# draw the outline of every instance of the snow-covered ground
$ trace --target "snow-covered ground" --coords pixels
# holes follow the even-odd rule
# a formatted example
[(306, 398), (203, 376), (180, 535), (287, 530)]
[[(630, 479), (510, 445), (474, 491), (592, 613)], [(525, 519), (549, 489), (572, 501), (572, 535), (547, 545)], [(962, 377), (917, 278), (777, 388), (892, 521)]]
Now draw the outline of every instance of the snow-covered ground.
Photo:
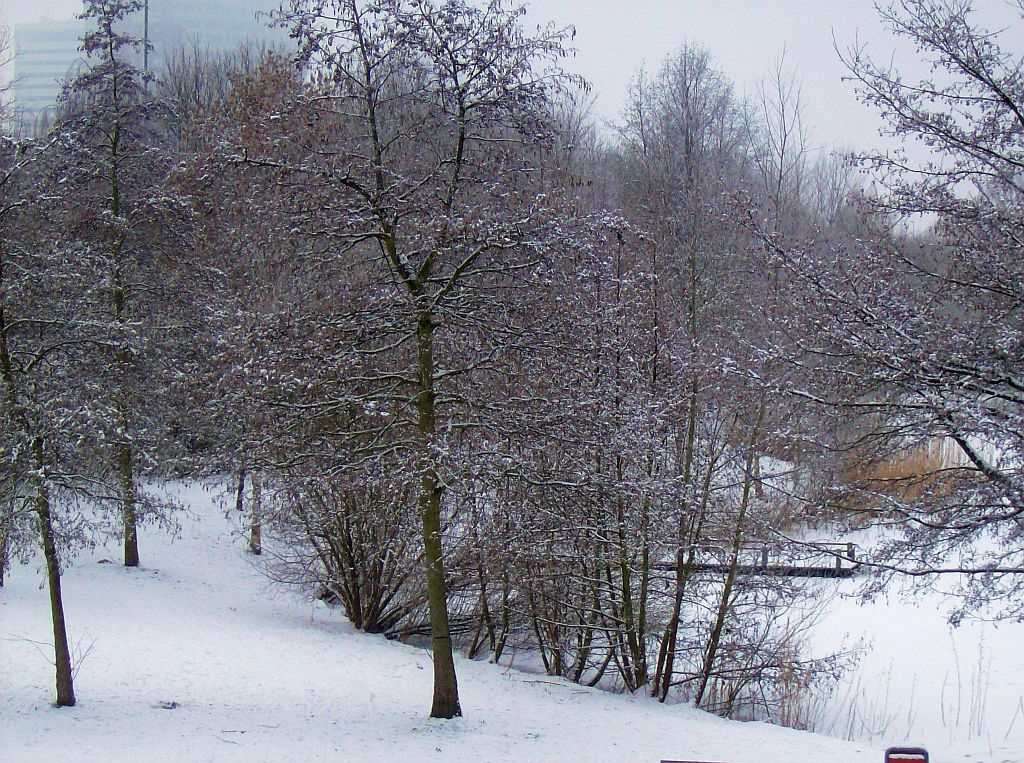
[[(861, 641), (866, 646), (858, 669), (845, 677), (835, 694), (819, 707), (817, 728), (834, 735), (878, 744), (917, 743), (929, 748), (933, 761), (995, 763), (1024, 761), (1024, 630), (1023, 624), (969, 621), (951, 630), (946, 619), (951, 606), (939, 590), (914, 599), (895, 589), (888, 597), (865, 604), (857, 599), (857, 581), (843, 581), (826, 617), (814, 630), (812, 639), (819, 654)], [(822, 588), (837, 584), (818, 582)]]
[[(76, 708), (53, 709), (47, 600), (39, 564), (15, 568), (0, 595), (0, 761), (449, 761), (658, 761), (665, 758), (754, 763), (868, 763), (882, 760), (881, 747), (901, 739), (899, 732), (866, 745), (755, 723), (728, 722), (682, 706), (662, 706), (645, 698), (614, 695), (479, 662), (458, 661), (464, 719), (429, 721), (430, 657), (424, 650), (357, 633), (334, 611), (271, 587), (246, 556), (242, 539), (205, 490), (191, 486), (178, 492), (193, 516), (181, 517), (182, 535), (173, 542), (158, 529), (142, 533), (143, 569), (131, 571), (99, 561), (117, 558), (116, 546), (81, 555), (65, 571), (65, 599), (71, 638), (80, 653)], [(928, 611), (912, 629), (900, 615), (902, 631), (868, 656), (888, 666), (890, 694), (883, 710), (901, 717), (915, 714), (898, 696), (892, 684), (916, 675), (914, 698), (950, 699), (952, 677), (932, 660), (950, 640), (944, 625), (932, 637), (930, 625), (939, 615)], [(988, 723), (993, 753), (964, 758), (964, 750), (929, 737), (922, 718), (910, 729), (933, 747), (933, 763), (972, 761), (1024, 761), (1019, 734), (1024, 718), (1018, 717), (1008, 741), (997, 739), (1002, 727)], [(842, 602), (821, 628), (821, 641), (840, 640), (852, 629), (870, 623), (851, 602)], [(988, 672), (988, 718), (994, 703), (1019, 699), (1020, 687)], [(960, 643), (960, 712), (971, 716), (967, 663), (979, 653)], [(1005, 645), (991, 628), (980, 658), (986, 670)], [(934, 639), (934, 649), (920, 649), (921, 639)]]

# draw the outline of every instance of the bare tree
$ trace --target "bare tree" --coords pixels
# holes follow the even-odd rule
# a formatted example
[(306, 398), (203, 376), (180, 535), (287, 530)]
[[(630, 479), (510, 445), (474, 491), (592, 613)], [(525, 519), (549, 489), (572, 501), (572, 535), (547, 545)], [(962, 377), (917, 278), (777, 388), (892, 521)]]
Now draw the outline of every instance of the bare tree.
[(93, 303), (92, 318), (108, 332), (103, 345), (107, 362), (98, 370), (102, 379), (93, 379), (111, 392), (88, 402), (94, 427), (90, 439), (99, 456), (92, 471), (111, 490), (95, 493), (96, 500), (116, 504), (124, 546), (124, 566), (139, 566), (138, 524), (145, 515), (159, 516), (167, 507), (140, 484), (140, 476), (158, 460), (156, 442), (168, 419), (161, 415), (157, 357), (173, 346), (172, 337), (185, 335), (183, 315), (165, 307), (187, 303), (187, 289), (172, 277), (184, 237), (188, 212), (177, 196), (168, 192), (164, 182), (174, 158), (162, 143), (162, 106), (147, 96), (145, 75), (131, 62), (132, 54), (145, 43), (121, 32), (124, 21), (143, 7), (135, 0), (89, 0), (80, 17), (93, 25), (82, 37), (87, 63), (62, 92), (58, 122), (54, 129), (65, 170), (60, 180), (64, 225), (59, 237), (65, 246), (88, 250), (92, 264), (101, 265), (90, 291), (98, 287), (107, 300)]
[[(73, 405), (67, 391), (68, 372), (91, 339), (74, 320), (80, 306), (76, 269), (43, 237), (38, 237), (44, 194), (35, 173), (52, 146), (23, 143), (0, 135), (0, 381), (3, 387), (1, 440), (5, 503), (22, 495), (34, 513), (45, 561), (54, 641), (57, 707), (76, 704), (61, 586), (60, 538), (55, 509), (56, 500), (70, 498), (69, 464), (64, 453), (77, 434), (67, 418)], [(29, 225), (30, 209), (38, 224)], [(22, 474), (26, 483), (24, 488), (17, 484)]]
[[(880, 10), (891, 32), (912, 42), (933, 66), (930, 79), (910, 82), (891, 66), (875, 64), (862, 47), (847, 51), (845, 61), (864, 101), (880, 110), (892, 136), (921, 145), (927, 158), (916, 162), (902, 150), (859, 157), (876, 184), (863, 203), (874, 230), (863, 230), (857, 242), (846, 239), (830, 249), (809, 245), (778, 248), (779, 261), (800, 282), (807, 309), (820, 326), (809, 346), (818, 358), (822, 386), (801, 393), (857, 415), (841, 435), (854, 485), (838, 489), (833, 499), (844, 507), (865, 510), (902, 529), (903, 535), (882, 549), (878, 565), (923, 578), (942, 572), (959, 574), (965, 613), (994, 603), (1005, 616), (1024, 617), (1019, 601), (1021, 557), (1019, 519), (1024, 511), (1024, 396), (1020, 360), (1024, 352), (1021, 240), (1024, 97), (1019, 75), (1024, 59), (999, 47), (1000, 37), (976, 26), (968, 0), (902, 0)], [(952, 455), (908, 472), (892, 466), (901, 456), (943, 441), (952, 445)], [(929, 229), (922, 234), (899, 234), (893, 222), (908, 218)]]
[[(681, 489), (675, 514), (676, 536), (672, 545), (676, 562), (673, 601), (661, 640), (654, 678), (654, 693), (664, 701), (671, 683), (692, 554), (704, 531), (708, 496), (716, 457), (699, 453), (702, 445), (715, 449), (711, 439), (698, 437), (700, 428), (715, 418), (714, 344), (725, 290), (719, 280), (728, 259), (719, 255), (727, 250), (732, 232), (722, 224), (728, 192), (740, 188), (746, 174), (748, 138), (745, 109), (706, 52), (689, 46), (668, 59), (656, 79), (638, 78), (625, 115), (624, 148), (631, 170), (626, 187), (628, 203), (644, 212), (641, 225), (655, 237), (653, 296), (657, 315), (656, 354), (678, 359), (675, 363), (659, 361), (655, 378), (662, 391), (685, 390), (682, 397), (669, 403), (679, 416), (676, 431), (651, 454), (673, 443), (677, 451), (667, 465)], [(710, 470), (701, 475), (701, 463)]]
[[(327, 439), (346, 454), (333, 468), (356, 468), (372, 457), (402, 470), (393, 483), (415, 480), (435, 669), (433, 717), (460, 716), (447, 598), (445, 496), (458, 482), (460, 467), (454, 440), (467, 428), (484, 426), (483, 409), (467, 404), (478, 390), (470, 380), (503, 354), (504, 334), (490, 334), (483, 317), (507, 318), (510, 306), (491, 298), (531, 274), (542, 256), (541, 227), (550, 217), (529, 181), (549, 129), (551, 95), (567, 78), (553, 66), (564, 53), (565, 33), (551, 28), (529, 37), (518, 23), (524, 10), (496, 0), (478, 8), (464, 3), (393, 0), (318, 2), (298, 0), (286, 4), (278, 20), (291, 29), (310, 74), (310, 86), (267, 127), (295, 126), (295, 143), (263, 130), (268, 142), (249, 145), (236, 133), (236, 152), (228, 160), (264, 170), (280, 186), (303, 190), (287, 200), (306, 246), (304, 264), (323, 275), (346, 274), (332, 283), (339, 296), (325, 292), (325, 281), (310, 283), (318, 310), (309, 338), (330, 341), (336, 365), (299, 395), (291, 374), (283, 377), (276, 409), (302, 415), (303, 451), (277, 452), (274, 466), (286, 470)], [(381, 433), (366, 450), (367, 431)], [(306, 308), (294, 304), (289, 310), (295, 318)]]

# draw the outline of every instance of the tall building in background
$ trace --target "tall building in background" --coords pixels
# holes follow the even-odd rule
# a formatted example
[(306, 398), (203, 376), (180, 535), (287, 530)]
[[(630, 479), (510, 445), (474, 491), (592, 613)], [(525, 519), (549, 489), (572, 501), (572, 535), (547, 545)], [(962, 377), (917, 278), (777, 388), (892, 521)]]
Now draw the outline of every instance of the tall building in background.
[(61, 84), (69, 75), (73, 75), (83, 58), (78, 49), (83, 28), (81, 21), (76, 20), (48, 21), (15, 25), (13, 32), (14, 51), (13, 68), (13, 103), (15, 111), (25, 118), (30, 119), (43, 112), (54, 104), (60, 91)]
[(10, 97), (8, 90), (11, 86), (13, 75), (13, 33), (1, 11), (0, 13), (0, 128), (4, 127), (2, 121), (5, 113), (4, 109)]
[[(149, 39), (152, 46), (149, 62), (150, 70), (159, 75), (164, 58), (183, 46), (197, 45), (204, 48), (225, 50), (247, 41), (259, 43), (281, 43), (287, 38), (282, 30), (268, 28), (264, 17), (257, 14), (278, 8), (278, 0), (149, 0)], [(79, 19), (48, 21), (16, 24), (13, 29), (15, 55), (12, 72), (14, 108), (24, 120), (30, 121), (54, 106), (64, 80), (84, 64), (83, 54), (78, 50), (85, 25)], [(128, 32), (141, 38), (143, 34), (143, 12), (128, 20)]]
[[(277, 0), (150, 0), (150, 40), (154, 47), (153, 52), (157, 58), (181, 46), (195, 43), (204, 47), (227, 49), (247, 40), (260, 41), (283, 38), (281, 31), (267, 28), (267, 20), (262, 14), (279, 7)], [(137, 35), (141, 36), (142, 13), (135, 18)]]

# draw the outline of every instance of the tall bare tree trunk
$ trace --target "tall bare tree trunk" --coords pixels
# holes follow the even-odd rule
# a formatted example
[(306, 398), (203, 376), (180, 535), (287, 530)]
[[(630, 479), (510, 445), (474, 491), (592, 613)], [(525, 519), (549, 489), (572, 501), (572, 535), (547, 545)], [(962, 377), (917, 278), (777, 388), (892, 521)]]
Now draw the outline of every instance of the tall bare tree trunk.
[[(47, 571), (47, 578), (51, 609), (51, 616), (54, 639), (56, 691), (55, 707), (74, 706), (75, 700), (71, 655), (68, 644), (61, 588), (60, 568), (52, 522), (49, 492), (45, 480), (44, 442), (41, 436), (33, 435), (30, 420), (20, 402), (7, 337), (7, 323), (3, 305), (0, 301), (0, 376), (3, 380), (10, 414), (24, 441), (31, 444), (31, 454), (33, 470), (34, 506), (37, 516)], [(3, 284), (3, 260), (0, 256), (0, 284)]]
[[(124, 542), (124, 567), (138, 567), (140, 563), (138, 539), (132, 444), (130, 438), (129, 392), (130, 386), (129, 377), (132, 360), (130, 349), (119, 345), (115, 351), (118, 379), (117, 404), (123, 439), (119, 445), (117, 458), (121, 487), (121, 508)], [(124, 249), (124, 239), (122, 234), (116, 234), (111, 248), (112, 266), (112, 298), (115, 322), (121, 327), (127, 322), (127, 295), (121, 261)], [(121, 212), (120, 188), (118, 171), (119, 159), (120, 123), (116, 122), (111, 136), (110, 177), (111, 188), (110, 211), (113, 217), (117, 219)]]
[[(124, 347), (118, 347), (115, 351), (119, 388), (116, 401), (123, 439), (118, 446), (117, 457), (121, 496), (121, 514), (124, 542), (124, 567), (138, 567), (140, 563), (138, 544), (136, 501), (136, 489), (134, 479), (133, 450), (129, 435), (129, 380), (132, 353)], [(115, 260), (113, 280), (113, 299), (115, 320), (119, 324), (125, 323), (126, 296), (119, 265), (122, 243), (119, 239), (114, 245), (113, 254)], [(116, 202), (112, 207), (115, 215), (118, 208)]]
[(447, 604), (447, 592), (443, 559), (441, 505), (442, 489), (431, 450), (436, 429), (433, 344), (434, 320), (429, 310), (419, 314), (416, 333), (418, 355), (419, 389), (417, 399), (418, 425), (422, 460), (419, 505), (422, 530), (434, 669), (434, 679), (431, 717), (444, 718), (458, 717), (462, 715), (459, 698)]
[[(698, 268), (697, 263), (699, 242), (694, 223), (700, 218), (695, 206), (689, 213), (691, 228), (687, 249), (688, 275), (688, 317), (690, 356), (693, 366), (689, 392), (686, 431), (686, 441), (683, 459), (683, 488), (688, 491), (691, 487), (697, 425), (699, 380), (695, 370), (698, 366), (698, 340), (700, 300), (698, 296)], [(682, 600), (689, 573), (683, 565), (683, 546), (698, 520), (693, 517), (694, 506), (690, 495), (689, 518), (685, 498), (678, 524), (675, 585), (672, 613), (664, 634), (660, 650), (665, 660), (659, 659), (661, 668), (652, 688), (659, 694), (660, 701), (665, 702), (671, 683), (681, 614)], [(693, 168), (689, 162), (690, 153), (687, 147), (687, 188), (694, 189)], [(692, 193), (692, 203), (696, 203), (697, 195)], [(659, 676), (662, 683), (658, 687)]]
[(35, 468), (35, 505), (46, 566), (55, 654), (56, 707), (74, 706), (76, 702), (73, 686), (73, 674), (71, 656), (68, 643), (62, 598), (60, 570), (52, 522), (49, 493), (43, 477), (43, 443), (41, 437), (35, 437), (32, 444), (33, 457)]

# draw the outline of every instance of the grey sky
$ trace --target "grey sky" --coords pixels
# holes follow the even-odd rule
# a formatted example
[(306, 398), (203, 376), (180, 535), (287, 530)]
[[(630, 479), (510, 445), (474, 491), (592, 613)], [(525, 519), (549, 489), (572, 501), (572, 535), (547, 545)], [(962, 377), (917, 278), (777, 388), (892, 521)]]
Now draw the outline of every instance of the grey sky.
[(853, 42), (858, 31), (863, 39), (883, 40), (882, 30), (870, 0), (641, 0), (631, 3), (617, 0), (531, 0), (531, 17), (575, 24), (577, 56), (569, 66), (595, 83), (597, 112), (608, 118), (618, 117), (630, 80), (642, 66), (650, 73), (656, 73), (665, 57), (689, 41), (707, 49), (740, 93), (754, 95), (759, 81), (772, 73), (784, 53), (784, 67), (800, 79), (807, 122), (817, 143), (840, 147), (870, 144), (878, 126), (873, 114), (856, 103), (851, 85), (841, 81), (844, 70), (833, 48), (833, 31), (841, 47)]
[[(851, 84), (842, 82), (844, 71), (833, 46), (833, 38), (843, 50), (860, 38), (879, 60), (888, 60), (895, 50), (897, 63), (914, 74), (924, 74), (910, 49), (899, 49), (880, 24), (871, 0), (528, 0), (530, 24), (548, 21), (575, 26), (577, 55), (566, 67), (587, 77), (594, 85), (597, 113), (608, 120), (619, 116), (629, 81), (642, 66), (654, 74), (664, 58), (688, 41), (706, 48), (741, 93), (754, 94), (759, 80), (770, 74), (785, 51), (785, 69), (794, 71), (801, 82), (806, 120), (815, 144), (836, 148), (865, 148), (877, 142), (878, 119), (856, 101)], [(81, 6), (80, 0), (0, 0), (0, 17), (9, 23), (48, 16), (52, 19), (71, 17)], [(992, 29), (1016, 22), (1003, 41), (1016, 52), (1024, 52), (1024, 28), (1005, 0), (976, 0), (980, 20)]]

